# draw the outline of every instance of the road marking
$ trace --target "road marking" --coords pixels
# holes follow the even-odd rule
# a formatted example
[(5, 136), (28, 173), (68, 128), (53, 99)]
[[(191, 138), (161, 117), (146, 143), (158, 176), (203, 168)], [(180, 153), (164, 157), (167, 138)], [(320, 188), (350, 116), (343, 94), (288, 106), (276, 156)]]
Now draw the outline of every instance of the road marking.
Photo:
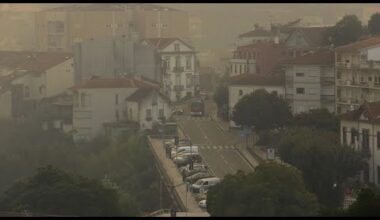
[(207, 149), (211, 149), (211, 146), (207, 146)]
[(213, 149), (217, 149), (217, 146), (213, 146)]

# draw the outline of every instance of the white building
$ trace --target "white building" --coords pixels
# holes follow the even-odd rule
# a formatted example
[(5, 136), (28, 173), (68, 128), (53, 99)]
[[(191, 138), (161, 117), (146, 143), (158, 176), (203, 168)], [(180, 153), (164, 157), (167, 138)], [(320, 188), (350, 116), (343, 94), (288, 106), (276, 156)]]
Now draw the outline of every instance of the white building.
[[(230, 118), (232, 117), (232, 113), (235, 106), (241, 98), (252, 93), (257, 90), (262, 89), (266, 90), (269, 94), (273, 92), (279, 96), (283, 98), (285, 94), (285, 84), (284, 77), (280, 76), (268, 76), (249, 74), (240, 74), (242, 75), (235, 76), (230, 78), (229, 93), (229, 99), (228, 110)], [(230, 119), (230, 125), (235, 127), (235, 123)]]
[(73, 60), (71, 54), (58, 52), (16, 52), (2, 51), (0, 54), (0, 67), (2, 75), (0, 78), (1, 93), (0, 91), (0, 117), (5, 118), (10, 118), (24, 116), (34, 110), (40, 100), (58, 95), (74, 85), (74, 79)]
[[(92, 79), (74, 88), (73, 125), (75, 131), (74, 140), (78, 140), (83, 139), (88, 140), (104, 133), (104, 124), (121, 122), (125, 122), (129, 119), (139, 119), (135, 117), (137, 113), (136, 107), (131, 107), (132, 112), (129, 112), (129, 107), (126, 99), (132, 95), (138, 90), (142, 88), (152, 88), (159, 89), (158, 83), (142, 77), (132, 76), (128, 76), (123, 78), (106, 79), (104, 78)], [(140, 106), (137, 108), (138, 112), (146, 110), (141, 108), (145, 106)], [(148, 130), (150, 124), (144, 124)], [(130, 116), (127, 114), (131, 113)]]
[(170, 100), (159, 92), (158, 90), (150, 88), (139, 88), (138, 90), (126, 99), (127, 113), (127, 119), (131, 121), (138, 122), (141, 129), (152, 129), (154, 124), (155, 123), (164, 121), (170, 117), (171, 113), (170, 105), (169, 104)]
[(368, 39), (360, 41), (336, 48), (335, 56), (336, 94), (336, 105), (337, 113), (341, 113), (358, 108), (363, 101), (371, 102), (380, 101), (380, 37), (373, 37)]
[(358, 109), (344, 113), (340, 117), (341, 120), (340, 131), (341, 144), (347, 145), (369, 154), (370, 156), (368, 163), (361, 175), (361, 180), (366, 183), (373, 183), (377, 185), (380, 185), (380, 112), (380, 101), (362, 104)]
[(171, 101), (178, 101), (187, 96), (194, 96), (199, 86), (199, 74), (197, 68), (197, 61), (196, 52), (192, 46), (178, 38), (150, 38), (142, 40), (143, 44), (151, 46), (157, 49), (161, 57), (166, 68), (162, 82), (162, 89), (165, 95), (169, 97)]
[(307, 54), (288, 61), (285, 67), (286, 83), (286, 97), (289, 102), (293, 114), (296, 114), (318, 108), (324, 108), (333, 114), (335, 111), (335, 93), (334, 60), (334, 53), (332, 50), (326, 49)]

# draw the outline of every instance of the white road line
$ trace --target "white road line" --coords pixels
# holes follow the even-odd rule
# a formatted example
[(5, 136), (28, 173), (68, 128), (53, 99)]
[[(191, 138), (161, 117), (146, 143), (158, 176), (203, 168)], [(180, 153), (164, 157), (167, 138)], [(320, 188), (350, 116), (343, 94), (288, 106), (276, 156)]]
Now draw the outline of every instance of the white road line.
[(213, 149), (217, 149), (218, 147), (217, 146), (213, 146)]
[(207, 146), (207, 149), (211, 149), (211, 146)]

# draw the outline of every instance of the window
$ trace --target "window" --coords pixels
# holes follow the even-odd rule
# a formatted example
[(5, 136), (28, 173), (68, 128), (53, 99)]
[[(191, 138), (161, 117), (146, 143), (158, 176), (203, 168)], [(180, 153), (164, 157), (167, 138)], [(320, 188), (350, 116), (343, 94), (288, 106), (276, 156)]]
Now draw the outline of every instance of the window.
[(276, 91), (272, 91), (273, 94), (277, 96), (278, 94), (278, 92)]
[(341, 75), (341, 71), (337, 71), (337, 79), (341, 79), (342, 73)]
[(192, 64), (191, 60), (192, 62), (191, 58), (193, 57), (189, 56), (186, 56), (186, 69), (189, 69), (187, 70), (191, 69)]
[(146, 109), (146, 120), (151, 120), (152, 119), (151, 110), (152, 109)]
[(177, 44), (174, 44), (174, 50), (176, 51), (180, 51), (180, 46), (177, 42)]
[(242, 96), (243, 94), (243, 90), (239, 90), (239, 96)]
[(380, 132), (377, 132), (377, 149), (380, 150)]
[(81, 106), (84, 107), (85, 105), (85, 95), (83, 92), (81, 95)]
[(64, 22), (62, 21), (48, 21), (47, 28), (49, 33), (63, 33), (64, 31)]
[(117, 94), (115, 94), (115, 104), (118, 105), (119, 103), (119, 95)]
[(355, 128), (351, 128), (351, 144), (355, 144), (356, 134), (357, 136), (356, 132), (356, 129)]
[(342, 132), (343, 141), (343, 145), (347, 145), (347, 128), (345, 127), (343, 127)]
[(191, 88), (192, 84), (193, 84), (192, 75), (191, 73), (187, 73), (186, 76), (186, 86), (187, 88)]
[(370, 81), (372, 81), (372, 77), (369, 76), (368, 79), (368, 81), (372, 82)]
[(119, 121), (119, 111), (117, 110), (115, 110), (115, 115), (116, 121)]
[(362, 151), (365, 152), (369, 152), (369, 129), (362, 129)]
[(304, 94), (305, 93), (305, 89), (303, 88), (296, 88), (296, 94)]
[(39, 87), (39, 93), (42, 94), (43, 94), (45, 90), (45, 86), (43, 85)]
[(181, 61), (180, 56), (176, 56), (175, 59), (175, 65), (177, 68), (181, 66)]
[(24, 95), (25, 97), (29, 97), (30, 95), (30, 90), (28, 86), (25, 86), (24, 89)]
[(380, 166), (377, 166), (377, 184), (379, 184), (380, 182)]
[(166, 57), (165, 60), (167, 70), (168, 69), (170, 69), (170, 57)]
[(340, 62), (341, 62), (342, 59), (340, 54), (337, 54), (337, 61)]
[(300, 72), (296, 73), (296, 77), (304, 77), (305, 74), (303, 73), (298, 73)]
[(164, 109), (159, 109), (159, 117), (162, 118), (164, 117)]

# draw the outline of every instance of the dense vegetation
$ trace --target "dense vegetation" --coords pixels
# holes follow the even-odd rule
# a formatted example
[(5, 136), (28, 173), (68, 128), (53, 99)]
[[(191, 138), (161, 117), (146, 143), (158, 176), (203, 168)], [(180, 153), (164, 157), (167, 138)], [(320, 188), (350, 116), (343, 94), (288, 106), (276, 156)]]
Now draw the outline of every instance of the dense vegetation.
[[(0, 172), (2, 176), (0, 179), (0, 194), (11, 188), (16, 181), (34, 175), (37, 169), (44, 166), (51, 165), (64, 171), (104, 182), (105, 178), (117, 191), (120, 197), (119, 201), (124, 210), (121, 210), (122, 215), (132, 216), (139, 215), (159, 209), (159, 176), (156, 171), (154, 165), (154, 160), (149, 149), (144, 136), (134, 136), (124, 137), (116, 141), (110, 141), (104, 138), (100, 137), (90, 142), (84, 143), (74, 144), (69, 137), (63, 135), (52, 131), (44, 131), (36, 124), (32, 122), (26, 122), (22, 124), (8, 121), (0, 121)], [(168, 202), (164, 196), (164, 203)], [(4, 207), (0, 207), (5, 212)]]
[(256, 167), (255, 172), (247, 174), (240, 172), (234, 175), (229, 175), (224, 178), (222, 182), (209, 190), (207, 199), (208, 211), (212, 216), (311, 216), (316, 215), (318, 208), (318, 204), (315, 195), (307, 191), (303, 182), (301, 172), (293, 167), (287, 166), (273, 162), (267, 162)]

